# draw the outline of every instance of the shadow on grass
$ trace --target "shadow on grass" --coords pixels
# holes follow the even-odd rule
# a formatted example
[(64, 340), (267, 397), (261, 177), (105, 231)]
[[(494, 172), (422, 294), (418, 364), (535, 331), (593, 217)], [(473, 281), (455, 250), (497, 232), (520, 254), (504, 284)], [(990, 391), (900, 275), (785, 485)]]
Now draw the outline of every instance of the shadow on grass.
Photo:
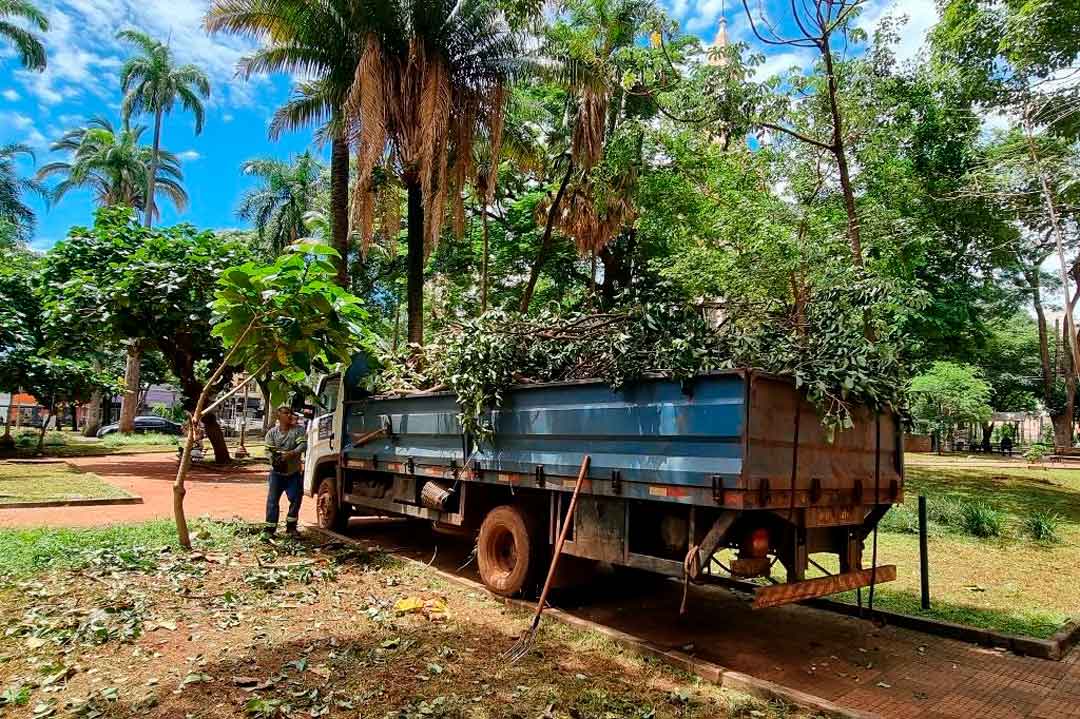
[[(920, 597), (913, 592), (901, 591), (879, 587), (875, 593), (875, 609), (948, 622), (1009, 634), (1044, 639), (1051, 638), (1070, 618), (1063, 613), (1045, 610), (1027, 610), (1005, 611), (974, 607), (931, 598), (931, 610), (922, 610)], [(831, 599), (853, 605), (857, 602), (856, 593), (852, 591), (836, 595)], [(868, 600), (868, 592), (864, 590), (862, 595), (864, 607)]]
[(908, 498), (905, 503), (914, 505), (918, 494), (939, 498), (943, 497), (988, 503), (1021, 518), (1029, 516), (1036, 511), (1055, 511), (1071, 524), (1080, 524), (1080, 492), (1068, 486), (1037, 476), (1037, 471), (998, 469), (959, 469), (935, 467), (909, 467), (905, 479)]

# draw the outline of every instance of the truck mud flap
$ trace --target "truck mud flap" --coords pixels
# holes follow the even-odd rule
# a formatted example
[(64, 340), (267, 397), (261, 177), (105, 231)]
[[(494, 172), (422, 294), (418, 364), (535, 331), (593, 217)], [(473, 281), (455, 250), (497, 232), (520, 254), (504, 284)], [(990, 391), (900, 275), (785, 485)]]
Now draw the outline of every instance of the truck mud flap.
[(896, 565), (883, 565), (873, 569), (864, 569), (851, 572), (790, 583), (784, 583), (760, 588), (756, 591), (752, 609), (773, 607), (869, 586), (871, 583), (878, 584), (896, 580)]

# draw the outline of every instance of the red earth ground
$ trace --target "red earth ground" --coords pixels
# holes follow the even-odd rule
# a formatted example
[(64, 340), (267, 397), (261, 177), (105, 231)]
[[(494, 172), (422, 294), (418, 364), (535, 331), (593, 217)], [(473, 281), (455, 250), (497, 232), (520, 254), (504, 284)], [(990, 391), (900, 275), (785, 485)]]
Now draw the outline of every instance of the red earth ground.
[[(172, 517), (172, 486), (177, 466), (176, 456), (171, 453), (147, 453), (139, 454), (71, 458), (64, 461), (85, 471), (95, 473), (110, 483), (142, 498), (143, 504), (75, 507), (0, 509), (0, 526), (93, 526), (144, 521)], [(225, 519), (236, 517), (251, 521), (261, 521), (264, 516), (268, 464), (250, 464), (234, 467), (219, 468), (212, 465), (195, 465), (188, 478), (185, 508), (189, 517), (208, 516)], [(315, 521), (314, 499), (306, 498), (301, 510), (301, 522)], [(287, 506), (287, 500), (282, 496), (282, 516)]]

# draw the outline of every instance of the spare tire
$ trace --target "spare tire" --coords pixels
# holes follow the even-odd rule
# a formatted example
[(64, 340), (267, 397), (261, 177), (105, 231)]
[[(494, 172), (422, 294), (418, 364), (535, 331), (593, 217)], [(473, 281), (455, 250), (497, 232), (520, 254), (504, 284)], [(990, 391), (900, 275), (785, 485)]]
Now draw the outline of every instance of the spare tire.
[(477, 546), (477, 558), (482, 581), (493, 592), (502, 596), (514, 596), (528, 590), (541, 562), (537, 561), (542, 543), (541, 538), (520, 507), (512, 505), (502, 505), (488, 512), (481, 526)]

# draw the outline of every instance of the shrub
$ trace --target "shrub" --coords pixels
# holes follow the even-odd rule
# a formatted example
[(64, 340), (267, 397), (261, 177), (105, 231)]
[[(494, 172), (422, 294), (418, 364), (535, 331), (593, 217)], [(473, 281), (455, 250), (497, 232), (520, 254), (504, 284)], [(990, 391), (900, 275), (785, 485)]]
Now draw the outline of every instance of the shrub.
[(102, 445), (108, 447), (136, 446), (155, 445), (179, 445), (179, 437), (175, 435), (170, 435), (154, 433), (136, 434), (125, 435), (117, 432), (102, 437)]
[(927, 511), (928, 521), (933, 522), (954, 529), (963, 530), (963, 521), (964, 503), (956, 499), (945, 497), (929, 497), (927, 501)]
[(1003, 512), (983, 502), (967, 502), (962, 505), (961, 519), (963, 531), (979, 538), (1001, 537), (1005, 530), (1005, 516)]
[(1050, 453), (1050, 448), (1046, 445), (1040, 443), (1029, 445), (1023, 456), (1026, 461), (1033, 463), (1039, 462)]
[(891, 508), (880, 521), (878, 526), (881, 531), (894, 533), (915, 534), (919, 531), (917, 511), (904, 504), (900, 504)]
[(1058, 513), (1041, 510), (1037, 510), (1024, 519), (1022, 526), (1023, 532), (1035, 541), (1051, 544), (1061, 542), (1059, 531), (1061, 523), (1061, 517)]

